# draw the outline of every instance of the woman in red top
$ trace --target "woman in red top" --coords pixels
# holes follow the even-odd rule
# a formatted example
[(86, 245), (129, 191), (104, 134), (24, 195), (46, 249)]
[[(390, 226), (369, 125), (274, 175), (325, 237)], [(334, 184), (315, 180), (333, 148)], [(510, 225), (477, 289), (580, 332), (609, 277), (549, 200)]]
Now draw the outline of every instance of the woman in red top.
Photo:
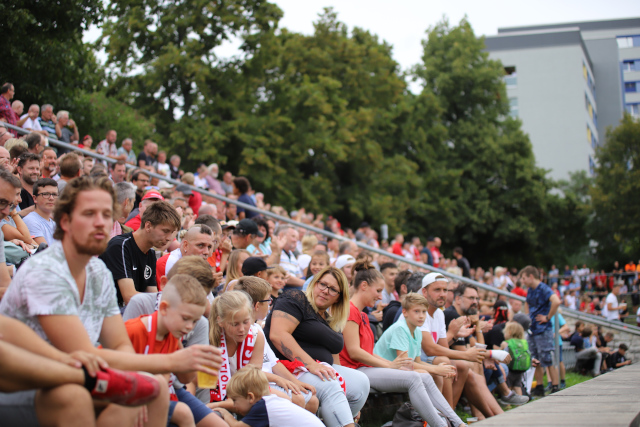
[[(408, 393), (412, 404), (429, 426), (444, 426), (448, 425), (438, 413), (436, 407), (455, 427), (465, 425), (449, 405), (439, 390), (430, 374), (425, 371), (421, 373), (414, 371), (412, 359), (407, 356), (406, 352), (401, 353), (394, 361), (389, 361), (373, 353), (374, 347), (374, 338), (367, 315), (363, 311), (365, 307), (373, 307), (376, 301), (380, 300), (385, 281), (383, 276), (366, 259), (357, 262), (354, 266), (355, 275), (352, 287), (355, 290), (350, 299), (350, 311), (347, 323), (343, 331), (345, 345), (339, 356), (342, 365), (363, 372), (369, 379), (371, 387), (382, 392), (393, 392)], [(432, 366), (435, 374), (446, 376), (453, 376), (456, 369), (449, 365)]]

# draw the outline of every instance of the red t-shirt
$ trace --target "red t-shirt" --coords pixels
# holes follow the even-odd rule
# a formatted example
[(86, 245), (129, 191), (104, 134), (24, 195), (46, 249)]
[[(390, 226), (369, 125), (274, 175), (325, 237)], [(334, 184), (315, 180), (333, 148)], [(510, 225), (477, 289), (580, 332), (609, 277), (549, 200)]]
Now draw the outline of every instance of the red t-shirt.
[(140, 228), (141, 222), (141, 218), (140, 214), (139, 214), (134, 217), (125, 223), (125, 226), (129, 227), (136, 231)]
[[(364, 350), (373, 355), (374, 343), (374, 336), (369, 321), (367, 313), (362, 312), (352, 303), (350, 303), (350, 309), (348, 321), (352, 321), (358, 324), (359, 328), (360, 347)], [(341, 365), (354, 369), (361, 367), (368, 367), (370, 366), (351, 359), (347, 351), (347, 347), (345, 345), (339, 355)]]
[[(125, 324), (126, 329), (135, 351), (139, 354), (145, 354), (145, 349), (147, 345), (149, 337), (149, 332), (147, 328), (149, 320), (145, 319), (144, 322), (140, 319), (147, 316), (142, 316), (137, 318), (128, 320)], [(155, 340), (153, 348), (149, 349), (148, 354), (170, 354), (180, 349), (180, 341), (169, 332), (162, 341)], [(165, 343), (168, 343), (168, 347), (165, 347)], [(164, 346), (165, 351), (162, 351)]]
[(515, 287), (511, 292), (515, 294), (520, 296), (525, 297), (527, 296), (527, 292), (525, 289), (517, 287)]
[(404, 256), (402, 248), (402, 245), (399, 243), (394, 243), (392, 246), (392, 253), (400, 256)]
[(166, 274), (166, 266), (170, 253), (167, 253), (157, 260), (156, 267), (156, 278), (158, 289), (158, 291), (162, 291), (161, 285), (160, 282), (161, 277), (165, 276)]
[(192, 209), (195, 215), (197, 216), (200, 208), (202, 204), (202, 196), (199, 192), (193, 191), (191, 196), (189, 198), (188, 203), (189, 205)]

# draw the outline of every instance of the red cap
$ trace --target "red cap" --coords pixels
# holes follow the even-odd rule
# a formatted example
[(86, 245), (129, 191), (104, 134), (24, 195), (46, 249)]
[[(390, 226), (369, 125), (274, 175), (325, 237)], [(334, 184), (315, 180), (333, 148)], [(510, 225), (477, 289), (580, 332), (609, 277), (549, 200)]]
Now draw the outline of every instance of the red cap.
[(150, 190), (143, 196), (142, 200), (151, 199), (158, 199), (164, 201), (164, 198), (158, 191), (154, 190)]

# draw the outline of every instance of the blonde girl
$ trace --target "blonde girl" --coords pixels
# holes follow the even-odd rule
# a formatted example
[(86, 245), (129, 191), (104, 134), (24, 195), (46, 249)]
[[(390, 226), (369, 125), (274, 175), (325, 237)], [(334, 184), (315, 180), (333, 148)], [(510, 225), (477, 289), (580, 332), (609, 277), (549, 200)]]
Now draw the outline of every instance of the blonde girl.
[(307, 278), (303, 286), (303, 291), (307, 291), (306, 290), (314, 275), (315, 275), (330, 265), (330, 258), (327, 252), (323, 251), (315, 251), (312, 255), (306, 273)]
[(253, 314), (253, 302), (247, 293), (240, 291), (230, 291), (222, 294), (213, 301), (209, 318), (209, 336), (210, 344), (222, 349), (223, 361), (219, 371), (217, 388), (210, 391), (210, 408), (221, 407), (229, 410), (233, 409), (233, 403), (226, 400), (226, 386), (230, 378), (236, 371), (249, 364), (262, 368), (264, 347), (265, 342), (264, 337), (258, 326), (254, 325)]
[(242, 249), (236, 249), (238, 250), (233, 250), (229, 256), (227, 267), (227, 272), (225, 280), (225, 286), (222, 292), (225, 292), (229, 290), (233, 290), (233, 286), (232, 282), (243, 276), (242, 271), (242, 265), (246, 259), (250, 257), (250, 253), (246, 250)]
[(279, 265), (275, 265), (266, 270), (266, 278), (267, 282), (271, 285), (271, 292), (270, 292), (272, 299), (271, 306), (274, 305), (276, 300), (279, 296), (283, 289), (286, 284), (287, 271), (283, 267)]

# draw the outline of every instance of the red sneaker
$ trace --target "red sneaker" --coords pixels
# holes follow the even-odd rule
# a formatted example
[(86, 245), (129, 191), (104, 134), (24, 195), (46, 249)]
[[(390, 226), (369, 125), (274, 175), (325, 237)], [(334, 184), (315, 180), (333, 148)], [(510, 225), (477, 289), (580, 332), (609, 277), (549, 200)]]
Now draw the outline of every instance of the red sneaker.
[(151, 401), (157, 397), (159, 393), (159, 382), (152, 376), (147, 373), (123, 371), (109, 368), (98, 372), (96, 378), (96, 385), (94, 389), (91, 393), (92, 397), (98, 400), (105, 400), (117, 404), (127, 406), (138, 406), (143, 405)]

